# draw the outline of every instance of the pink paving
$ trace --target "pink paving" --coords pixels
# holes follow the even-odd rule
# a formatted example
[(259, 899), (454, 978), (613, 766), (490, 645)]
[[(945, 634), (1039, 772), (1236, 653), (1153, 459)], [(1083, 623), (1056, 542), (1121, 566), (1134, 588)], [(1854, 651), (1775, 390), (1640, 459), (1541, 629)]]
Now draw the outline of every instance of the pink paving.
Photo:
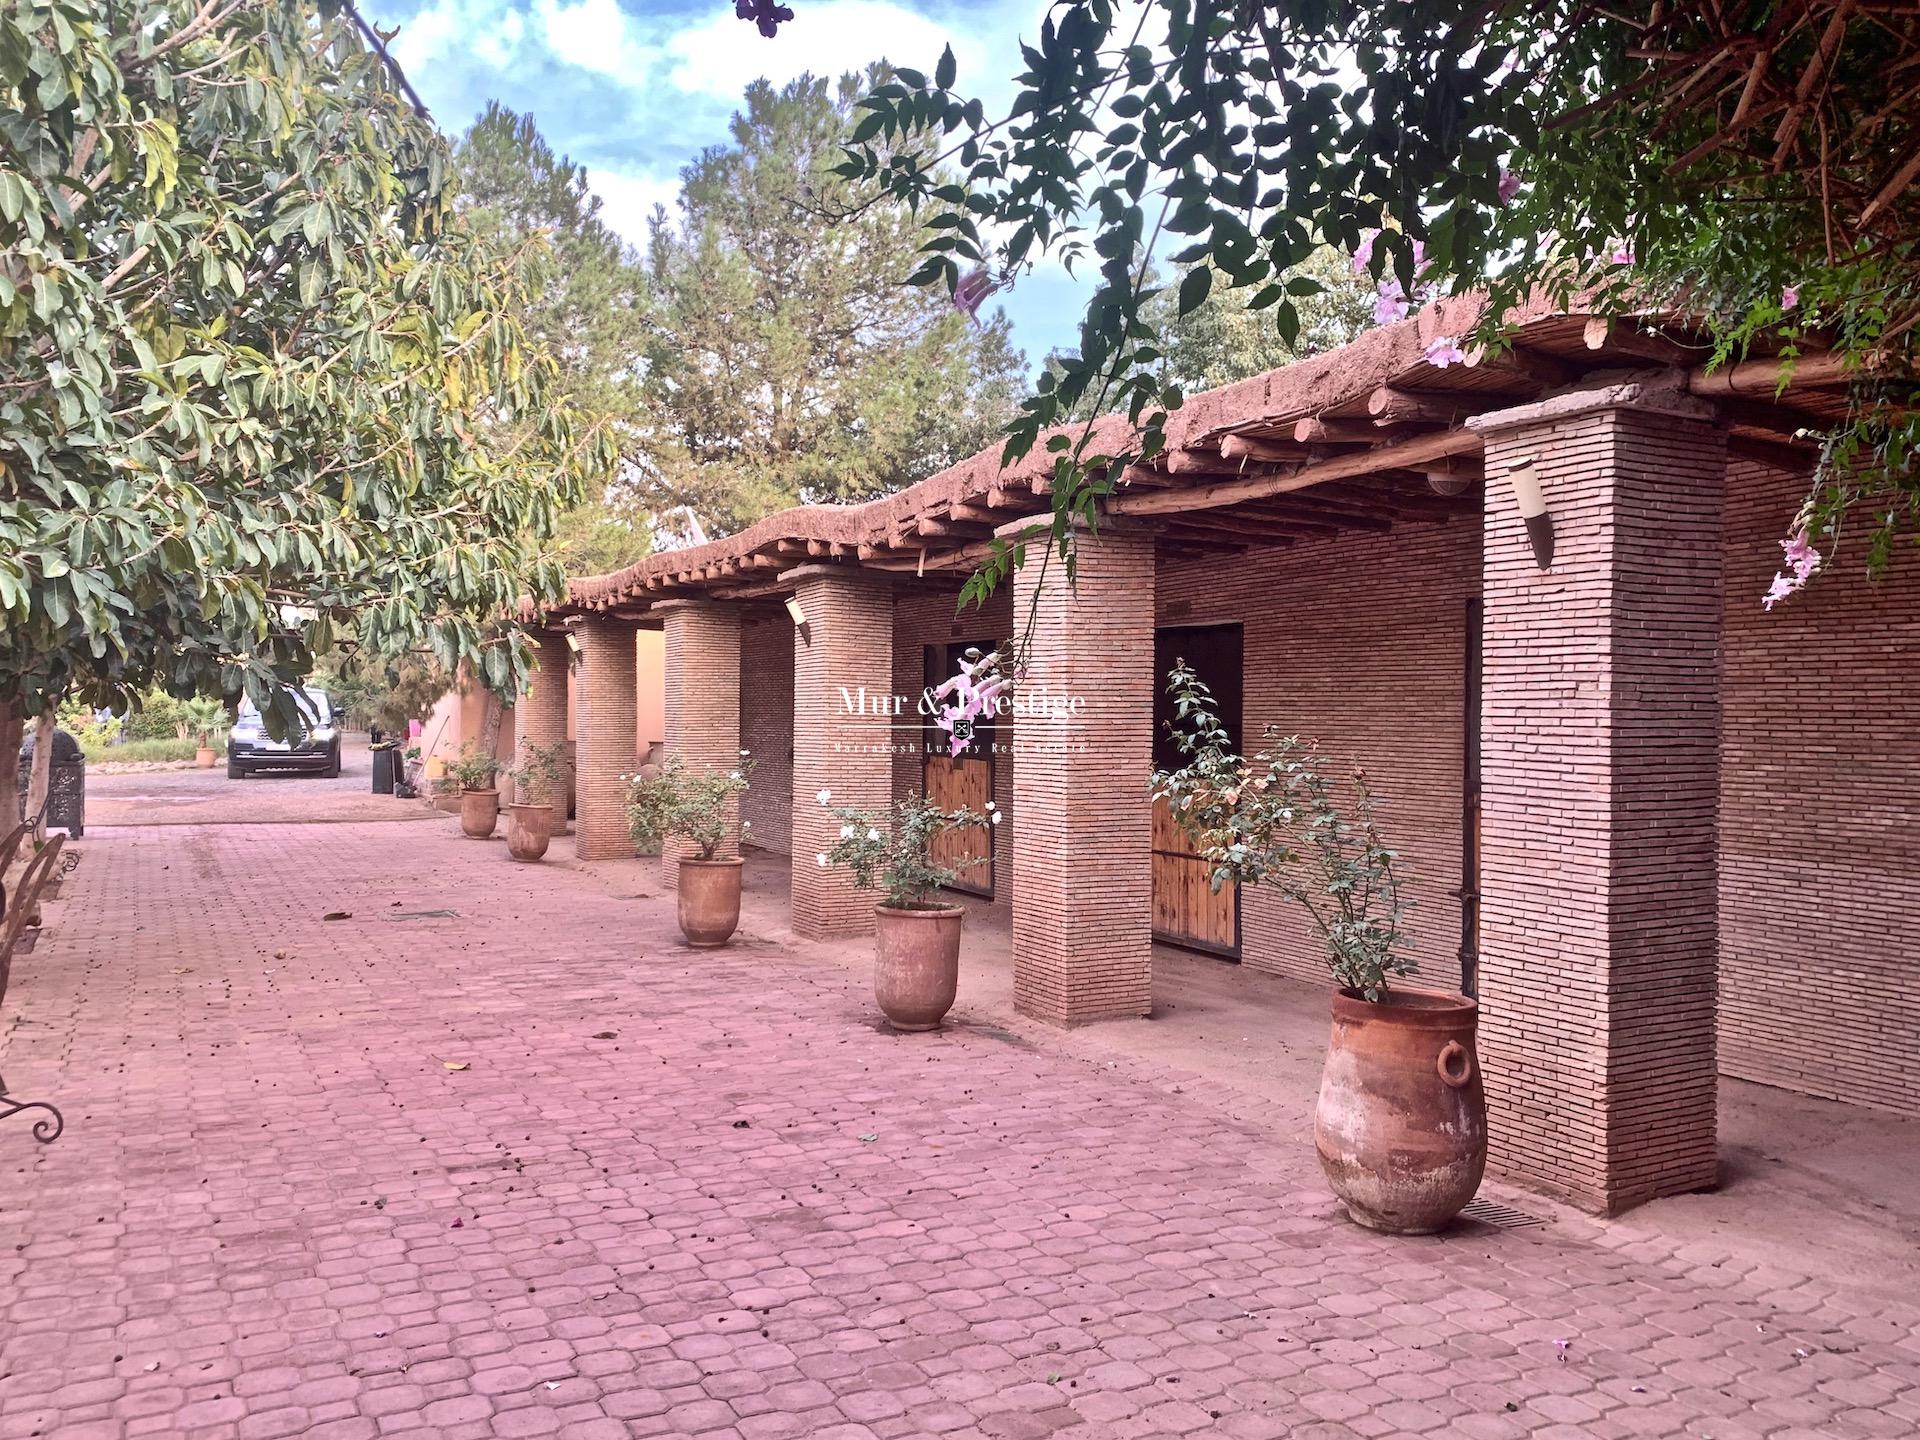
[(439, 824), (126, 828), (91, 836), (38, 948), (18, 964), (0, 1040), (0, 1066), (18, 1092), (58, 1099), (70, 1127), (49, 1149), (0, 1128), (1, 1436), (744, 1436), (1388, 1436), (1910, 1436), (1920, 1431), (1920, 1315), (1705, 1247), (1469, 1226), (1434, 1241), (1371, 1237), (1338, 1217), (1298, 1132), (1224, 1115), (1143, 1062), (1081, 1057), (1064, 1041), (972, 1023), (932, 1037), (885, 1034), (856, 970), (753, 929), (723, 953), (685, 950), (662, 897), (631, 895), (635, 867), (515, 866)]

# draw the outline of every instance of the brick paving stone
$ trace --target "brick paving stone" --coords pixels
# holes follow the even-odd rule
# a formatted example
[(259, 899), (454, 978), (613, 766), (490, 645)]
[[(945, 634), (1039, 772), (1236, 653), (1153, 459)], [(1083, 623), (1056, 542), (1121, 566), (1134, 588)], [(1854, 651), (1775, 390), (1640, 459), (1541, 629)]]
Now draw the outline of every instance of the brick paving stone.
[(16, 968), (0, 1033), (0, 1067), (19, 1090), (60, 1100), (69, 1133), (46, 1150), (0, 1132), (0, 1440), (15, 1436), (368, 1437), (634, 1437), (1171, 1436), (1544, 1436), (1893, 1437), (1920, 1431), (1920, 1314), (1774, 1267), (1733, 1263), (1719, 1245), (1620, 1242), (1602, 1225), (1397, 1241), (1356, 1230), (1337, 1213), (1302, 1137), (1234, 1116), (1150, 1066), (970, 1027), (908, 1038), (879, 1031), (856, 976), (749, 933), (724, 952), (680, 945), (667, 898), (631, 895), (631, 868), (577, 866), (562, 839), (542, 866), (516, 866), (444, 825), (266, 825), (105, 830), (89, 837), (37, 950)]

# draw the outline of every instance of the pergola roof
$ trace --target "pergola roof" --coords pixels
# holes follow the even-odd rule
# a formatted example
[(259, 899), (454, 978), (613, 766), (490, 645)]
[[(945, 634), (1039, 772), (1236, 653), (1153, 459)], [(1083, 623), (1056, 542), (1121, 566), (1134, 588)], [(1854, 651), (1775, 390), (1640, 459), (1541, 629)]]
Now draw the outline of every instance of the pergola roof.
[[(1779, 364), (1766, 358), (1707, 372), (1708, 345), (1680, 316), (1608, 319), (1538, 305), (1506, 318), (1511, 348), (1440, 367), (1424, 358), (1433, 339), (1471, 333), (1484, 302), (1471, 295), (1431, 305), (1413, 318), (1365, 332), (1347, 346), (1192, 398), (1169, 418), (1165, 453), (1120, 475), (1104, 509), (1152, 525), (1169, 553), (1229, 552), (1405, 523), (1432, 523), (1479, 511), (1480, 437), (1464, 423), (1475, 415), (1618, 379), (1638, 378), (1713, 401), (1729, 429), (1730, 448), (1788, 465), (1807, 465), (1816, 451), (1794, 433), (1845, 414), (1847, 374), (1823, 350), (1802, 351), (1788, 392), (1777, 396)], [(614, 574), (570, 580), (568, 598), (548, 618), (595, 611), (640, 617), (661, 600), (699, 595), (744, 600), (779, 594), (787, 570), (820, 562), (924, 576), (963, 575), (978, 565), (997, 526), (1047, 513), (1053, 456), (1039, 443), (1020, 461), (1002, 467), (996, 446), (891, 496), (856, 505), (806, 505), (779, 512), (729, 537), (652, 556)], [(1116, 452), (1130, 439), (1124, 416), (1096, 421), (1093, 451)], [(1441, 494), (1429, 476), (1467, 481), (1459, 494)]]

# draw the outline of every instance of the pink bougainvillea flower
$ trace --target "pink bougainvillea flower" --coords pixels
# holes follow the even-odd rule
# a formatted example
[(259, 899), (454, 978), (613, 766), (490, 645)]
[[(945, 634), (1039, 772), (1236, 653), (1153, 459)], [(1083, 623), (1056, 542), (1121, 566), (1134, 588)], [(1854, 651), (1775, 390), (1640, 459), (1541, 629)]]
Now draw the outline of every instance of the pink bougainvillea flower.
[(1615, 247), (1609, 257), (1612, 263), (1631, 266), (1635, 263), (1635, 254), (1630, 242), (1623, 240), (1616, 242)]
[(1370, 265), (1374, 243), (1380, 232), (1377, 228), (1364, 232), (1361, 241), (1352, 258), (1352, 267), (1354, 275), (1365, 275)]
[(1405, 318), (1409, 312), (1410, 305), (1398, 280), (1388, 276), (1378, 286), (1374, 315), (1377, 324), (1388, 324)]
[(1793, 285), (1787, 285), (1782, 288), (1780, 299), (1780, 305), (1783, 311), (1795, 309), (1799, 302), (1798, 287)]
[(1464, 363), (1466, 355), (1453, 336), (1438, 336), (1426, 346), (1424, 359), (1436, 368), (1446, 368), (1452, 364)]
[(1786, 562), (1792, 569), (1797, 579), (1804, 583), (1817, 569), (1821, 560), (1821, 554), (1811, 546), (1806, 530), (1802, 529), (1789, 539), (1780, 541)]
[(1502, 167), (1499, 176), (1497, 190), (1499, 201), (1504, 205), (1511, 202), (1520, 190), (1522, 183), (1520, 176), (1510, 169)]
[(977, 312), (982, 303), (1000, 287), (985, 267), (981, 265), (957, 281), (952, 300), (955, 309), (977, 323)]
[(1801, 587), (1790, 575), (1776, 574), (1768, 591), (1763, 598), (1763, 607), (1770, 611), (1779, 601), (1789, 597)]

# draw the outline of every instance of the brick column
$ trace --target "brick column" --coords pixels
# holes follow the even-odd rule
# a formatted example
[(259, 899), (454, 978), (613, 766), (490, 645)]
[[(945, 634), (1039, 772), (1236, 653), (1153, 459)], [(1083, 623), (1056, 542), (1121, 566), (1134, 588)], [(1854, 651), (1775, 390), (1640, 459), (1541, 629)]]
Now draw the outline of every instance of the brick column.
[[(1103, 527), (1098, 537), (1079, 533), (1077, 590), (1070, 589), (1057, 561), (1043, 581), (1038, 553), (1015, 573), (1013, 619), (1016, 640), (1035, 614), (1028, 669), (1015, 698), (1014, 847), (1011, 869), (1016, 1009), (1060, 1026), (1148, 1014), (1151, 1004), (1151, 807), (1146, 793), (1152, 758), (1155, 560), (1152, 534)], [(1034, 712), (1042, 705), (1075, 707), (1072, 714)]]
[(581, 860), (624, 858), (634, 853), (625, 810), (626, 784), (621, 778), (635, 767), (636, 693), (635, 624), (629, 620), (597, 616), (580, 621), (578, 632), (582, 647), (576, 741), (576, 854)]
[[(1480, 417), (1486, 456), (1480, 962), (1481, 1045), (1486, 1073), (1495, 1170), (1603, 1214), (1716, 1181), (1716, 839), (1725, 438), (1697, 400), (1626, 384)], [(1556, 533), (1552, 568), (1539, 569), (1524, 533), (1508, 474), (1531, 462)]]
[[(565, 633), (546, 630), (535, 635), (536, 668), (527, 691), (516, 708), (517, 741), (543, 747), (559, 744), (564, 748), (567, 724), (567, 686), (570, 654)], [(561, 833), (566, 825), (566, 778), (564, 760), (552, 796), (555, 833)]]
[(855, 890), (844, 870), (821, 868), (817, 858), (837, 834), (838, 824), (818, 799), (819, 791), (830, 791), (833, 806), (850, 805), (884, 815), (892, 805), (893, 593), (886, 579), (818, 564), (789, 572), (808, 624), (794, 640), (794, 688), (791, 925), (796, 934), (811, 938), (872, 932), (878, 894)]
[[(664, 619), (665, 753), (679, 758), (695, 774), (735, 769), (739, 763), (740, 665), (741, 632), (739, 611), (729, 604), (689, 599), (664, 602), (653, 607)], [(663, 847), (660, 866), (665, 887), (677, 886), (678, 860), (694, 852), (685, 841), (668, 839)], [(723, 856), (738, 855), (737, 800), (733, 804), (733, 838), (718, 852)]]

